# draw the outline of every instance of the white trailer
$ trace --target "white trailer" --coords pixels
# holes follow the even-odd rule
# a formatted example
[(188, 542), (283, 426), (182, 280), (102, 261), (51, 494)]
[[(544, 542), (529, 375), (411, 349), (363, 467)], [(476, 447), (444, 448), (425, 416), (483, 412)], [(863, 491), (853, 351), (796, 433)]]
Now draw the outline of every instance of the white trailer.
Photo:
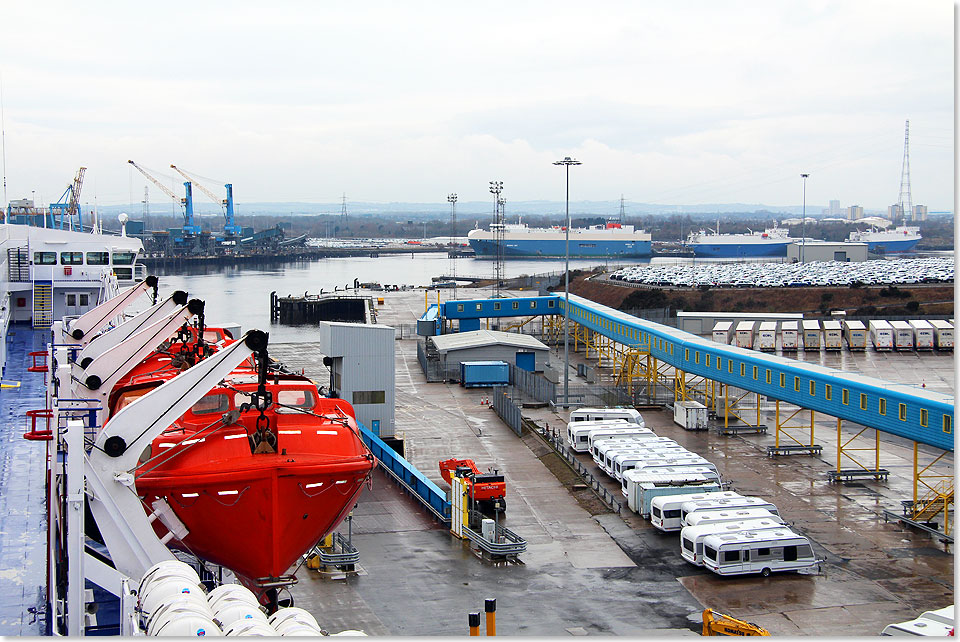
[(819, 351), (821, 348), (821, 331), (820, 322), (815, 319), (804, 319), (801, 324), (802, 330), (803, 351)]
[(641, 473), (634, 476), (634, 480), (630, 488), (631, 492), (627, 496), (628, 508), (644, 517), (649, 516), (651, 503), (654, 498), (660, 496), (687, 494), (698, 492), (719, 492), (721, 488), (717, 480), (702, 474), (690, 473), (654, 474), (646, 473)]
[(831, 351), (838, 351), (842, 350), (843, 342), (843, 333), (841, 321), (830, 319), (832, 320), (824, 320), (823, 325), (823, 344), (824, 350)]
[(681, 555), (687, 562), (702, 567), (703, 540), (706, 536), (714, 534), (735, 533), (746, 531), (756, 531), (783, 528), (782, 522), (775, 518), (759, 518), (754, 519), (712, 523), (693, 526), (687, 526), (682, 529), (680, 535)]
[(893, 328), (889, 322), (881, 319), (882, 320), (869, 320), (869, 329), (872, 345), (876, 351), (885, 351), (892, 350), (894, 345), (894, 332)]
[(736, 327), (735, 340), (735, 346), (752, 350), (753, 344), (753, 339), (756, 323), (755, 321), (749, 321), (745, 320), (738, 323)]
[(735, 498), (711, 498), (686, 502), (681, 505), (681, 514), (680, 518), (682, 527), (688, 525), (687, 518), (690, 514), (703, 511), (720, 511), (728, 509), (745, 508), (762, 508), (776, 515), (780, 515), (775, 505), (760, 497), (742, 496)]
[(720, 575), (740, 575), (760, 572), (764, 576), (769, 576), (771, 572), (797, 570), (815, 565), (818, 561), (814, 555), (810, 541), (805, 537), (785, 528), (773, 530), (750, 531), (733, 534), (716, 534), (705, 537), (703, 544), (703, 566)]
[(661, 465), (647, 461), (631, 469), (623, 471), (621, 481), (621, 494), (629, 499), (630, 494), (635, 492), (635, 485), (646, 475), (671, 475), (675, 476), (690, 475), (701, 475), (707, 478), (712, 479), (720, 483), (721, 479), (715, 465), (703, 459), (703, 463), (697, 462), (688, 464), (682, 463), (671, 465)]
[(794, 352), (798, 350), (798, 321), (784, 321), (781, 326), (781, 350), (784, 352)]
[(707, 430), (707, 407), (702, 403), (695, 401), (677, 401), (674, 405), (674, 422), (687, 430)]
[[(657, 436), (653, 431), (645, 432), (620, 432), (612, 434), (608, 429), (598, 429), (602, 433), (598, 435), (588, 434), (588, 451), (593, 459), (599, 463), (599, 455), (602, 449), (618, 448), (628, 444), (634, 444), (639, 441), (649, 439), (661, 440), (668, 439)], [(643, 431), (649, 431), (645, 427)]]
[(712, 335), (713, 341), (724, 344), (729, 344), (732, 330), (732, 321), (718, 321), (715, 325), (712, 331)]
[(760, 323), (757, 339), (758, 349), (762, 351), (776, 351), (777, 321), (765, 321)]
[(577, 452), (585, 452), (589, 450), (589, 444), (588, 439), (590, 432), (596, 429), (607, 427), (630, 427), (634, 425), (622, 419), (607, 421), (585, 421), (569, 422), (567, 425), (567, 442), (571, 449)]
[(685, 449), (679, 444), (675, 447), (664, 447), (652, 450), (630, 451), (617, 452), (610, 457), (609, 472), (610, 476), (620, 482), (624, 473), (646, 463), (652, 459), (661, 460), (665, 458), (675, 460), (684, 460), (688, 459), (699, 461), (700, 456)]
[(640, 413), (635, 408), (580, 408), (570, 412), (569, 422), (582, 421), (597, 421), (613, 419), (622, 419), (643, 426), (644, 421)]
[(914, 336), (913, 329), (907, 321), (898, 320), (896, 321), (891, 321), (890, 324), (893, 330), (893, 335), (894, 349), (900, 351), (913, 350), (914, 346)]
[(635, 425), (632, 425), (628, 422), (626, 426), (596, 428), (588, 433), (588, 450), (594, 455), (595, 444), (599, 442), (617, 438), (625, 438), (632, 439), (638, 436), (642, 438), (650, 436), (656, 436), (651, 429)]
[(856, 320), (844, 320), (843, 324), (844, 328), (844, 337), (848, 350), (853, 351), (865, 351), (867, 339), (867, 330), (862, 321)]
[(708, 493), (698, 493), (656, 498), (652, 501), (650, 519), (652, 525), (663, 531), (678, 531), (681, 527), (681, 506), (686, 502), (691, 501), (743, 497), (738, 493), (727, 491)]
[(888, 624), (881, 632), (880, 636), (952, 636), (954, 632), (954, 625), (934, 620), (922, 616), (912, 620), (903, 622)]
[(934, 342), (937, 350), (953, 351), (954, 347), (954, 328), (952, 324), (945, 320), (931, 320), (930, 322), (934, 329)]
[(733, 521), (741, 521), (751, 519), (771, 519), (780, 523), (784, 523), (782, 519), (779, 515), (774, 515), (765, 509), (759, 508), (738, 508), (720, 511), (704, 511), (692, 513), (688, 515), (688, 526), (695, 526), (705, 524), (712, 524)]
[(632, 456), (632, 458), (673, 458), (691, 456), (695, 456), (678, 444), (665, 442), (650, 446), (633, 446), (625, 445), (619, 448), (613, 447), (599, 453), (599, 459), (596, 463), (609, 476), (617, 478), (614, 472), (615, 459), (619, 456)]
[(912, 328), (914, 336), (914, 347), (916, 351), (925, 350), (934, 350), (934, 328), (932, 324), (925, 320), (920, 319), (918, 320), (911, 320), (907, 322)]

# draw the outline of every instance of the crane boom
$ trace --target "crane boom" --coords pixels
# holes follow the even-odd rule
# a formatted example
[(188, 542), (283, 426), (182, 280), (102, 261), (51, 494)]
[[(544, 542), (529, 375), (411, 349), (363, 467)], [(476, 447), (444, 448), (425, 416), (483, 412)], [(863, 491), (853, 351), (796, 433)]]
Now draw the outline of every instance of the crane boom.
[(68, 216), (73, 216), (79, 213), (79, 201), (86, 167), (80, 167), (73, 182), (67, 212)]
[(172, 168), (199, 189), (209, 198), (221, 206), (222, 211), (224, 208), (224, 201), (218, 197), (210, 190), (197, 181), (195, 177), (182, 170), (171, 163), (170, 167)]
[(172, 191), (138, 165), (132, 160), (128, 160), (128, 163), (134, 167), (149, 180), (153, 183), (171, 198), (179, 202), (183, 207), (183, 201)]

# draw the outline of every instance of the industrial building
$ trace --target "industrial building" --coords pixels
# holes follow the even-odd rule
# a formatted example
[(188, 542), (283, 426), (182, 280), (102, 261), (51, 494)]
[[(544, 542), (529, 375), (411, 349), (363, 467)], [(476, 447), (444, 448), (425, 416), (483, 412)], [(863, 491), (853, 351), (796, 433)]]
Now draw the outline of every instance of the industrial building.
[(867, 243), (841, 242), (809, 241), (805, 243), (791, 243), (787, 248), (787, 260), (793, 262), (802, 261), (806, 263), (821, 261), (860, 262), (867, 260), (868, 248)]
[(530, 335), (490, 330), (478, 330), (428, 337), (427, 351), (429, 355), (435, 349), (444, 370), (458, 369), (461, 362), (469, 361), (497, 360), (512, 364), (522, 369), (534, 372), (542, 372), (549, 353), (549, 347)]

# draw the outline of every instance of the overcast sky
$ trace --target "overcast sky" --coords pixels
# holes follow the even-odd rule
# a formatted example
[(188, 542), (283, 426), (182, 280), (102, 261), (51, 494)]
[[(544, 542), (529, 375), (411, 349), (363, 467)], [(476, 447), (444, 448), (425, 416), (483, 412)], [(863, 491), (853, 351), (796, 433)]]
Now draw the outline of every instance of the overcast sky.
[[(145, 180), (125, 162), (129, 159), (170, 177), (169, 164), (233, 185), (237, 201), (336, 202), (344, 192), (349, 201), (444, 202), (453, 191), (464, 201), (489, 199), (488, 180), (503, 180), (506, 201), (564, 200), (564, 170), (550, 163), (568, 155), (584, 163), (571, 169), (570, 198), (684, 204), (741, 202), (792, 205), (802, 202), (801, 172), (808, 172), (807, 204), (825, 205), (829, 199), (881, 209), (899, 199), (905, 120), (911, 120), (910, 161), (913, 201), (934, 210), (953, 210), (954, 16), (951, 2), (810, 1), (562, 2), (158, 2), (7, 2), (0, 18), (0, 75), (3, 90), (7, 197), (56, 200), (81, 164), (89, 169), (81, 201), (117, 204), (142, 200)], [(151, 184), (151, 203), (170, 202)]]

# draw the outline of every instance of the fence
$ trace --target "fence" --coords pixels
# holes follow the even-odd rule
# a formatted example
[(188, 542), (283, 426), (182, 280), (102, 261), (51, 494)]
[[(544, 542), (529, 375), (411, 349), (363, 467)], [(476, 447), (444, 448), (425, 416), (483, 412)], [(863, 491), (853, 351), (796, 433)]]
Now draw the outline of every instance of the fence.
[(510, 381), (512, 385), (524, 394), (540, 402), (552, 402), (556, 400), (556, 388), (557, 384), (551, 382), (541, 375), (518, 368), (514, 364), (509, 364), (510, 372)]
[(546, 427), (538, 426), (539, 433), (553, 448), (593, 490), (598, 496), (610, 509), (620, 515), (623, 506), (616, 498), (579, 460), (565, 445), (563, 433)]
[(519, 436), (522, 434), (523, 422), (521, 410), (516, 403), (507, 386), (498, 386), (493, 388), (492, 402), (492, 406), (496, 414)]

